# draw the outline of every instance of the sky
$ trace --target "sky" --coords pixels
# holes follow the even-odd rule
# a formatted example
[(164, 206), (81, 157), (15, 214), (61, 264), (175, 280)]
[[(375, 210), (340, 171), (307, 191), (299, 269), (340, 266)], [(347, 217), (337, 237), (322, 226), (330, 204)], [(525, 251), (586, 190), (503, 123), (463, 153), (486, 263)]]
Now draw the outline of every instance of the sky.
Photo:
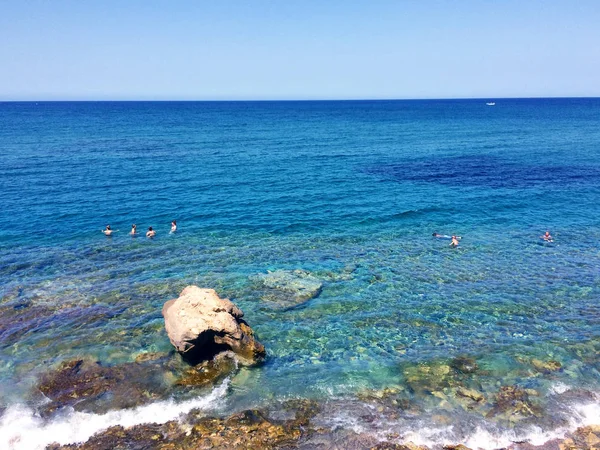
[(600, 1), (518, 0), (489, 1), (375, 0), (368, 1), (336, 0), (227, 0), (219, 1), (185, 0), (103, 1), (61, 0), (0, 0), (0, 101), (27, 100), (229, 100), (469, 98), (600, 96)]

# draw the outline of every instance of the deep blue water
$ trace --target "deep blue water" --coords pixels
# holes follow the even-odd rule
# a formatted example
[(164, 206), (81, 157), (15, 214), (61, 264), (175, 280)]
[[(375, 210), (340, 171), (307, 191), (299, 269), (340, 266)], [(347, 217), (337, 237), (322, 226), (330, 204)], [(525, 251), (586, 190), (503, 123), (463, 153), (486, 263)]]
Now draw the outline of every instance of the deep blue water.
[[(413, 367), (441, 364), (460, 354), (475, 358), (481, 370), (468, 382), (492, 398), (501, 385), (517, 385), (538, 390), (542, 406), (552, 402), (555, 388), (599, 392), (600, 377), (600, 99), (504, 99), (491, 108), (482, 100), (290, 102), (112, 102), (0, 103), (0, 307), (13, 318), (0, 329), (0, 403), (5, 406), (28, 401), (34, 379), (55, 362), (87, 354), (109, 365), (130, 361), (141, 351), (170, 351), (160, 311), (164, 301), (177, 296), (188, 283), (213, 288), (237, 303), (269, 352), (264, 366), (239, 372), (226, 399), (231, 409), (295, 396), (334, 400), (392, 386), (404, 389)], [(254, 275), (277, 269), (305, 269), (324, 281), (320, 296), (295, 309), (279, 310), (263, 299)], [(439, 406), (439, 396), (409, 388), (407, 392), (425, 415), (443, 409), (462, 418), (473, 413), (450, 401), (450, 406)], [(555, 404), (536, 423), (548, 430), (561, 425)], [(433, 231), (464, 237), (456, 250), (431, 236)], [(142, 232), (151, 225), (159, 232), (154, 240), (126, 235), (134, 222)], [(531, 360), (560, 361), (561, 370), (549, 373), (536, 371)], [(556, 241), (546, 246), (538, 237), (549, 229)], [(117, 231), (110, 239), (99, 232), (108, 223)], [(180, 225), (177, 234), (167, 234), (173, 218)], [(475, 420), (490, 424), (494, 420), (480, 416)]]

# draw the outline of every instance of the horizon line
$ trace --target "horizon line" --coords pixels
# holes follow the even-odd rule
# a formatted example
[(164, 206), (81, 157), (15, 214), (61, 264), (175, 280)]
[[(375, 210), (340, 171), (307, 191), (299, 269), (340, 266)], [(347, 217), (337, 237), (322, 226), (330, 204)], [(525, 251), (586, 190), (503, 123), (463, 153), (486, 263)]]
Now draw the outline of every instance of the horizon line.
[(215, 103), (238, 102), (322, 102), (337, 101), (342, 102), (346, 101), (350, 102), (355, 101), (426, 101), (463, 100), (515, 100), (538, 99), (599, 99), (600, 96), (534, 96), (518, 97), (514, 96), (504, 97), (491, 97), (449, 97), (395, 98), (324, 98), (304, 99), (300, 98), (280, 99), (47, 99), (25, 100), (4, 100), (0, 99), (0, 103), (37, 103), (42, 102), (46, 103), (75, 102), (167, 102), (211, 102)]

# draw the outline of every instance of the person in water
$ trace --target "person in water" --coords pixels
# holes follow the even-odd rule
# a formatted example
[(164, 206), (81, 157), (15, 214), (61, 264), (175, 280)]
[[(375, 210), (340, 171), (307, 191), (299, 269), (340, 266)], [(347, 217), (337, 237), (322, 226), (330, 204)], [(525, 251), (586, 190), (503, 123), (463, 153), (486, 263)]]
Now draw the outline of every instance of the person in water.
[(147, 233), (146, 232), (146, 237), (151, 238), (153, 238), (156, 234), (152, 227), (149, 227)]
[(553, 237), (550, 235), (549, 231), (546, 231), (545, 233), (541, 238), (546, 241), (551, 242), (553, 241)]
[(175, 220), (174, 219), (171, 223), (171, 231), (169, 232), (174, 233), (177, 229), (177, 225)]
[(132, 226), (131, 230), (130, 235), (132, 235), (132, 236), (137, 234), (136, 225), (137, 224), (132, 224)]
[(459, 243), (458, 238), (460, 237), (453, 235), (451, 238), (451, 242), (450, 246), (456, 248), (454, 247), (458, 247)]
[(107, 225), (105, 229), (101, 231), (107, 236), (111, 236), (113, 232), (113, 231), (110, 226), (111, 225)]
[(462, 239), (460, 236), (455, 236), (443, 235), (436, 232), (435, 232), (431, 235), (434, 237), (440, 239), (451, 239), (454, 237), (459, 240)]

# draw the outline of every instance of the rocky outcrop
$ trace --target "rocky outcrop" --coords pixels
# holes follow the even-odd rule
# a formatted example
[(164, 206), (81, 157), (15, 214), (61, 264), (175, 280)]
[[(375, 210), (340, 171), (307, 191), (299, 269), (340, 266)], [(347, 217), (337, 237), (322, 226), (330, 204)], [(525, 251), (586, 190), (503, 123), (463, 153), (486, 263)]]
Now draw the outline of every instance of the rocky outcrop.
[(78, 411), (84, 411), (102, 413), (115, 408), (128, 408), (144, 404), (163, 397), (168, 393), (168, 387), (163, 381), (165, 372), (162, 366), (162, 361), (158, 361), (154, 364), (136, 363), (129, 363), (116, 366), (103, 366), (100, 362), (87, 359), (76, 359), (63, 362), (55, 368), (42, 375), (36, 387), (45, 397), (47, 401), (41, 409), (42, 415), (48, 415), (64, 407), (71, 407)]
[(530, 389), (524, 389), (518, 386), (501, 386), (492, 409), (487, 413), (486, 417), (490, 418), (498, 415), (500, 419), (504, 419), (512, 423), (525, 418), (534, 416), (537, 417), (542, 417), (542, 409), (530, 399), (538, 395), (537, 391)]
[(214, 384), (237, 369), (236, 361), (232, 359), (234, 355), (229, 353), (222, 353), (213, 359), (194, 366), (186, 363), (171, 353), (141, 353), (135, 358), (135, 362), (128, 362), (115, 365), (105, 365), (93, 359), (75, 359), (64, 361), (41, 374), (32, 394), (42, 393), (45, 399), (39, 410), (42, 416), (49, 416), (64, 408), (71, 408), (75, 410), (102, 414), (111, 410), (135, 407), (184, 392), (190, 392), (196, 388)]
[(265, 347), (254, 338), (254, 332), (242, 318), (244, 313), (228, 299), (221, 299), (213, 289), (202, 289), (196, 286), (188, 286), (181, 293), (180, 297), (166, 302), (163, 307), (162, 313), (164, 317), (166, 330), (171, 342), (182, 356), (189, 362), (194, 364), (213, 359), (217, 354), (230, 351), (234, 353), (242, 364), (253, 364), (265, 357)]
[[(274, 410), (247, 410), (225, 417), (206, 417), (202, 411), (193, 410), (179, 419), (162, 424), (142, 424), (128, 428), (116, 426), (103, 431), (91, 437), (87, 442), (62, 445), (50, 444), (46, 450), (101, 450), (112, 449), (183, 450), (220, 449), (235, 450), (248, 449), (265, 450), (286, 449), (312, 450), (319, 449), (390, 450), (472, 450), (463, 444), (426, 446), (404, 441), (403, 437), (395, 433), (387, 435), (384, 441), (370, 433), (359, 433), (337, 425), (333, 428), (323, 427), (316, 416), (321, 410), (322, 405), (310, 400), (295, 399), (284, 404), (272, 405)], [(600, 426), (587, 426), (566, 434), (563, 438), (536, 445), (525, 442), (516, 442), (502, 448), (508, 450), (597, 450), (600, 446)], [(393, 395), (393, 390), (387, 393)]]
[(206, 449), (250, 449), (263, 450), (296, 448), (298, 442), (307, 432), (310, 420), (317, 410), (308, 402), (302, 402), (307, 405), (296, 405), (290, 412), (296, 416), (287, 420), (278, 420), (270, 418), (265, 412), (257, 410), (247, 410), (225, 418), (205, 417), (191, 412), (183, 419), (183, 423), (171, 421), (161, 425), (155, 424), (145, 424), (127, 428), (119, 426), (110, 428), (92, 437), (86, 443), (65, 445), (49, 444), (47, 450), (66, 450), (149, 449), (195, 450)]
[(577, 429), (576, 431), (568, 435), (559, 445), (560, 450), (591, 450), (600, 448), (600, 425), (592, 425)]
[(301, 304), (318, 296), (321, 292), (323, 286), (323, 282), (309, 272), (299, 269), (294, 270), (282, 270), (270, 271), (265, 274), (258, 274), (254, 276), (254, 281), (258, 283), (264, 290), (263, 299), (281, 308), (290, 308)]

